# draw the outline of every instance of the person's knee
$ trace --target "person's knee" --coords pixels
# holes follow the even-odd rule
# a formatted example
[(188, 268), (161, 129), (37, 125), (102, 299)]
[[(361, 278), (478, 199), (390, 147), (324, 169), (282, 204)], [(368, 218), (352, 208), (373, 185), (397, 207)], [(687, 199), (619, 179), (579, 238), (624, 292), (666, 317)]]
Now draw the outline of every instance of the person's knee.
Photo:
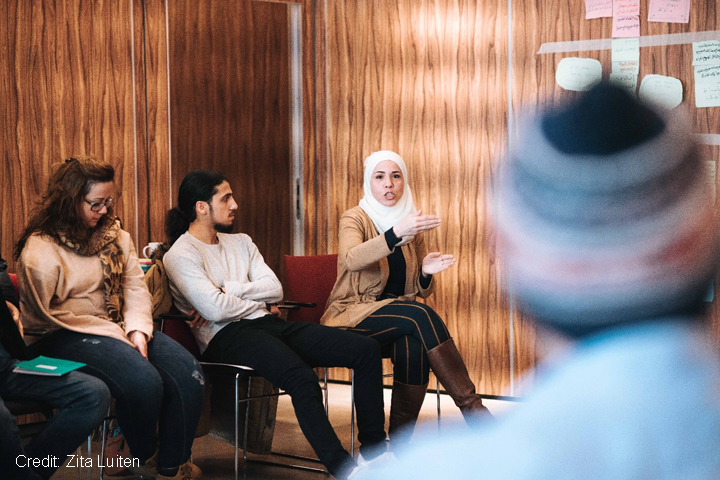
[(381, 347), (380, 343), (371, 338), (360, 335), (353, 335), (359, 338), (354, 338), (351, 344), (348, 345), (348, 350), (352, 352), (356, 361), (361, 361), (382, 362)]
[(4, 404), (1, 398), (0, 400), (0, 431), (5, 432), (10, 432), (17, 431), (17, 426), (15, 417), (11, 413)]
[(149, 408), (161, 402), (164, 394), (164, 388), (162, 378), (158, 371), (148, 363), (148, 367), (136, 372), (132, 377), (125, 377), (116, 384), (116, 388), (111, 390), (112, 394), (116, 399), (125, 402), (133, 407), (142, 409)]
[(290, 369), (285, 372), (279, 382), (282, 386), (281, 387), (293, 397), (300, 395), (307, 396), (322, 396), (322, 391), (319, 385), (318, 377), (312, 369), (308, 366), (306, 369), (301, 367)]
[(109, 410), (111, 399), (111, 394), (109, 389), (105, 383), (95, 377), (85, 376), (82, 387), (82, 392), (83, 396), (81, 401), (79, 402), (83, 409), (89, 412), (96, 412), (101, 418), (105, 416)]

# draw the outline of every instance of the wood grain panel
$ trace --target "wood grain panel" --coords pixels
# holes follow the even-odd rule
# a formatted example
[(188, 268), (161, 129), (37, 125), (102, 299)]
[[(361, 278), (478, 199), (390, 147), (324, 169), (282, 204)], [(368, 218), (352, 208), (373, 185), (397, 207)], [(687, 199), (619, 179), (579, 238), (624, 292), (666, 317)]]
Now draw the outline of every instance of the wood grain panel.
[(327, 104), (329, 176), (329, 251), (337, 251), (337, 228), (341, 212), (356, 205), (362, 193), (363, 159), (374, 150), (387, 149), (398, 151), (408, 163), (409, 181), (419, 208), (441, 215), (444, 223), (428, 240), (436, 249), (457, 255), (459, 265), (439, 276), (438, 291), (429, 302), (446, 321), (481, 392), (500, 394), (510, 381), (509, 334), (507, 312), (503, 307), (496, 268), (489, 255), (483, 187), (495, 152), (503, 147), (506, 130), (507, 31), (505, 7), (470, 1), (380, 1), (344, 0), (327, 3)]
[(28, 215), (46, 186), (53, 164), (73, 154), (92, 154), (109, 162), (116, 167), (118, 194), (117, 212), (132, 235), (136, 238), (135, 139), (133, 112), (134, 92), (132, 54), (131, 3), (127, 1), (106, 1), (84, 2), (80, 0), (9, 1), (3, 2), (0, 29), (3, 35), (0, 92), (3, 105), (3, 145), (4, 163), (0, 175), (0, 183), (13, 194), (0, 206), (2, 223), (2, 253), (9, 258), (13, 244), (23, 229)]
[(142, 94), (136, 96), (136, 108), (138, 161), (137, 176), (139, 203), (138, 208), (140, 244), (144, 245), (151, 241), (161, 241), (165, 238), (164, 229), (164, 216), (173, 203), (170, 184), (170, 141), (168, 99), (168, 88), (166, 10), (167, 5), (165, 0), (133, 0), (134, 20), (136, 90)]
[(304, 158), (303, 173), (304, 243), (306, 256), (329, 253), (327, 220), (329, 200), (328, 193), (327, 123), (326, 112), (326, 54), (325, 3), (306, 0), (303, 6), (303, 154)]
[(283, 254), (291, 254), (291, 187), (288, 7), (280, 3), (213, 0), (168, 2), (169, 30), (171, 146), (172, 156), (172, 185), (174, 198), (181, 180), (189, 171), (200, 168), (212, 169), (224, 173), (230, 180), (240, 209), (238, 228), (252, 237), (271, 268), (281, 273)]

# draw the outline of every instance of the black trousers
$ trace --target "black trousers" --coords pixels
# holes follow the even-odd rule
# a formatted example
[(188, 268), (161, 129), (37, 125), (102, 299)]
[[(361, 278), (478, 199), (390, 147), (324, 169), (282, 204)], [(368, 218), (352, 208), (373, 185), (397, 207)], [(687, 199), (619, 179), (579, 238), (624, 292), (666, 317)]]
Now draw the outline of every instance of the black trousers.
[(345, 469), (353, 464), (351, 456), (344, 450), (325, 413), (322, 400), (322, 393), (314, 367), (346, 367), (354, 369), (356, 385), (355, 404), (357, 412), (358, 437), (363, 455), (372, 458), (380, 448), (385, 449), (384, 413), (382, 387), (382, 361), (378, 343), (346, 331), (311, 323), (287, 322), (273, 315), (269, 315), (258, 319), (236, 321), (226, 326), (214, 336), (203, 355), (203, 360), (245, 365), (251, 367), (259, 374), (290, 395), (300, 427), (321, 461), (334, 476), (341, 476)]
[(423, 385), (428, 383), (430, 366), (426, 352), (451, 338), (444, 323), (434, 310), (426, 305), (415, 301), (395, 301), (378, 309), (355, 327), (346, 330), (358, 333), (374, 339), (382, 346), (383, 354), (390, 357), (394, 366), (394, 379), (399, 382), (411, 385)]

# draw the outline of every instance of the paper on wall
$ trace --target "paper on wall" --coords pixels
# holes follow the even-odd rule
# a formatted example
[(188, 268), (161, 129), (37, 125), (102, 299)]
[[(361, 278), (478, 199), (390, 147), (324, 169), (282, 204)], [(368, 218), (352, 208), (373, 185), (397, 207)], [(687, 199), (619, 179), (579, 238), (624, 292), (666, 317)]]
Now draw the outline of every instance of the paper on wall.
[(640, 27), (639, 16), (635, 15), (636, 16), (613, 16), (613, 26), (612, 37), (616, 38), (620, 37), (624, 38), (629, 37), (640, 37)]
[(693, 42), (693, 66), (697, 66), (720, 65), (720, 40), (707, 40), (709, 41)]
[(720, 106), (720, 65), (713, 65), (709, 66), (703, 66), (695, 67), (695, 93), (696, 107), (700, 108)]
[(644, 77), (641, 83), (639, 91), (639, 97), (643, 100), (662, 108), (670, 110), (676, 107), (682, 102), (683, 92), (682, 84), (678, 78), (671, 77), (653, 74), (649, 74)]
[(609, 77), (609, 83), (620, 87), (624, 89), (633, 95), (636, 95), (638, 75), (633, 73), (611, 73)]
[(640, 38), (619, 38), (617, 39), (612, 39), (612, 51), (611, 58), (612, 62), (629, 61), (639, 61), (640, 55)]
[(558, 65), (556, 72), (556, 81), (558, 85), (564, 89), (574, 91), (587, 91), (602, 80), (602, 66), (598, 60), (586, 58), (568, 57), (561, 60)]
[(648, 22), (689, 23), (690, 0), (650, 0), (648, 11)]
[(636, 16), (640, 15), (640, 0), (613, 0), (613, 17)]
[(586, 19), (592, 19), (604, 17), (611, 17), (613, 12), (613, 0), (585, 0)]
[(615, 74), (633, 74), (637, 75), (639, 72), (640, 38), (621, 38), (619, 39), (612, 39), (612, 53), (611, 57), (612, 63), (612, 68), (611, 72)]
[(639, 71), (639, 60), (635, 61), (612, 61), (612, 68), (611, 72), (618, 74), (626, 74), (630, 73), (638, 75)]

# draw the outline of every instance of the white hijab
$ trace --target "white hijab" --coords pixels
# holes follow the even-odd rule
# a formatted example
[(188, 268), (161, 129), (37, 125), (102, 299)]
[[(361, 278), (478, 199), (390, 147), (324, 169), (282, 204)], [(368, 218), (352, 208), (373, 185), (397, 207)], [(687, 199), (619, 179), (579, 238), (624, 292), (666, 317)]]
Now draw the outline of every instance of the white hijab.
[[(359, 205), (368, 215), (373, 222), (379, 234), (383, 233), (394, 226), (403, 218), (415, 210), (405, 162), (397, 153), (387, 150), (383, 150), (372, 153), (364, 160), (364, 197), (360, 200)], [(379, 163), (388, 160), (395, 162), (399, 167), (402, 173), (404, 182), (404, 189), (402, 197), (392, 207), (384, 206), (373, 197), (371, 187), (372, 174)], [(412, 240), (415, 236), (407, 236), (402, 238), (398, 246), (405, 244)]]

